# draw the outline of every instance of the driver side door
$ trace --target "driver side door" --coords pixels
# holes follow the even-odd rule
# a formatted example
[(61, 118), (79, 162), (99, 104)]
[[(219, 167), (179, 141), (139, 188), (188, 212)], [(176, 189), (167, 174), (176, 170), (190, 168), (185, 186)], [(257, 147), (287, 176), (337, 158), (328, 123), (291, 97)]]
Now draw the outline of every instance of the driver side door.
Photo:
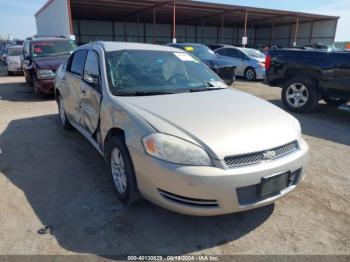
[(93, 50), (89, 50), (86, 59), (83, 76), (83, 81), (81, 81), (81, 87), (80, 104), (82, 113), (81, 117), (80, 124), (90, 135), (94, 134), (98, 126), (100, 117), (100, 106), (102, 98), (101, 80), (100, 75), (99, 57), (96, 51)]

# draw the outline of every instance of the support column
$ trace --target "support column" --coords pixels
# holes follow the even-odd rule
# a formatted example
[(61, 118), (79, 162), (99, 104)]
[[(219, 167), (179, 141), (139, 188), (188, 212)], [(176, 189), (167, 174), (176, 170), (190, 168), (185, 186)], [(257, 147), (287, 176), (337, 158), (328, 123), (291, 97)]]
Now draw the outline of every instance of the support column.
[(224, 33), (225, 19), (225, 15), (222, 15), (221, 27), (221, 31), (220, 38), (221, 43), (223, 43)]
[(138, 15), (137, 18), (137, 41), (140, 42), (140, 27), (139, 29), (140, 25), (140, 15)]
[(205, 22), (202, 18), (201, 23), (201, 41), (203, 44), (203, 40), (204, 28), (203, 28), (205, 24)]
[(176, 5), (174, 0), (173, 5), (173, 33), (172, 42), (174, 43), (178, 42), (176, 40)]
[[(248, 17), (248, 13), (247, 9), (245, 15), (244, 30), (244, 37), (247, 37), (247, 25)], [(247, 45), (244, 44), (243, 46), (245, 47)]]
[(153, 9), (153, 20), (152, 35), (152, 41), (153, 45), (155, 43), (157, 39), (156, 38), (156, 33), (155, 35), (156, 29), (156, 9)]
[(299, 27), (299, 17), (298, 15), (296, 22), (295, 30), (294, 35), (294, 39), (293, 46), (295, 47), (297, 44), (298, 27)]
[(273, 19), (272, 25), (270, 38), (269, 43), (270, 47), (271, 47), (274, 36), (275, 26), (275, 19)]
[(115, 22), (113, 21), (111, 21), (112, 25), (112, 41), (116, 41), (115, 30)]

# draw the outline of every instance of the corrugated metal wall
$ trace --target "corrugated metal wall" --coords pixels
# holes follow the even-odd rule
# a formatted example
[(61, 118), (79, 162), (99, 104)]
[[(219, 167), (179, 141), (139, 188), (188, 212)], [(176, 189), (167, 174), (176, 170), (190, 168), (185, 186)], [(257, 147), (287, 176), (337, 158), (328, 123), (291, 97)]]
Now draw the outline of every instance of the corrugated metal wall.
[[(296, 46), (302, 46), (308, 44), (316, 43), (333, 44), (337, 24), (337, 20), (328, 20), (324, 21), (309, 23), (300, 23), (298, 27), (297, 39)], [(287, 46), (293, 46), (294, 40), (295, 29), (296, 25), (287, 25), (283, 26), (278, 26), (274, 28), (273, 38), (271, 39), (272, 27), (265, 28), (261, 28), (256, 30), (256, 44), (269, 44), (271, 40), (272, 45)]]
[[(82, 20), (73, 20), (74, 31), (78, 43), (85, 43), (98, 40), (142, 42), (150, 43), (154, 42), (163, 43), (168, 43), (172, 41), (172, 25), (168, 24), (134, 23)], [(206, 44), (223, 43), (240, 45), (244, 34), (244, 28), (232, 28), (224, 27), (223, 33), (221, 27), (204, 26), (196, 25), (176, 25), (176, 37), (179, 42), (197, 42)], [(273, 33), (273, 38), (271, 39), (272, 27), (258, 29), (248, 28), (247, 33), (249, 45), (268, 44), (283, 46), (292, 46), (294, 41), (295, 25), (276, 26)], [(299, 23), (297, 44), (299, 46), (311, 43), (320, 42), (327, 44), (332, 44), (334, 39), (334, 33), (336, 29), (337, 21), (335, 20), (310, 23)]]

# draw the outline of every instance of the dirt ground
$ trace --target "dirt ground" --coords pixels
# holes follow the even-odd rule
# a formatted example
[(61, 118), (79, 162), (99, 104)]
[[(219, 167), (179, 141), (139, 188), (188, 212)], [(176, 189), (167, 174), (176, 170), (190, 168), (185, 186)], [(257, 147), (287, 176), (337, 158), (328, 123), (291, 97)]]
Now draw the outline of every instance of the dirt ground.
[[(307, 176), (302, 185), (294, 192), (270, 206), (242, 213), (215, 217), (191, 217), (170, 212), (145, 201), (126, 211), (115, 196), (107, 168), (101, 156), (79, 133), (65, 131), (60, 127), (57, 116), (57, 107), (53, 99), (37, 100), (25, 83), (22, 76), (6, 77), (2, 66), (0, 80), (0, 181), (0, 255), (21, 254), (92, 254), (104, 256), (138, 254), (166, 255), (201, 254), (211, 255), (234, 254), (350, 254), (350, 112), (331, 108), (322, 104), (317, 112), (305, 115), (294, 115), (300, 120), (305, 138), (310, 145), (311, 161)], [(278, 89), (266, 86), (259, 82), (253, 83), (238, 81), (233, 86), (281, 106)], [(38, 230), (45, 225), (53, 226), (51, 234), (38, 235)]]

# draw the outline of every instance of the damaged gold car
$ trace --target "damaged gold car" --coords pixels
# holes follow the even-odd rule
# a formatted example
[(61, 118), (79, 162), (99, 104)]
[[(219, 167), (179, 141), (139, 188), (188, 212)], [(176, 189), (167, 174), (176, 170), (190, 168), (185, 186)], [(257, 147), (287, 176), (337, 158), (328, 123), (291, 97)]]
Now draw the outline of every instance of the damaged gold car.
[(76, 129), (84, 135), (104, 157), (109, 165), (118, 198), (128, 205), (137, 200), (141, 195), (159, 205), (177, 212), (194, 215), (217, 215), (242, 211), (269, 204), (292, 191), (303, 180), (308, 161), (308, 146), (302, 138), (299, 122), (289, 114), (270, 103), (240, 91), (229, 88), (210, 68), (195, 57), (182, 50), (173, 47), (132, 43), (96, 42), (79, 47), (57, 71), (55, 82), (55, 92), (59, 110), (59, 119), (65, 129)]

